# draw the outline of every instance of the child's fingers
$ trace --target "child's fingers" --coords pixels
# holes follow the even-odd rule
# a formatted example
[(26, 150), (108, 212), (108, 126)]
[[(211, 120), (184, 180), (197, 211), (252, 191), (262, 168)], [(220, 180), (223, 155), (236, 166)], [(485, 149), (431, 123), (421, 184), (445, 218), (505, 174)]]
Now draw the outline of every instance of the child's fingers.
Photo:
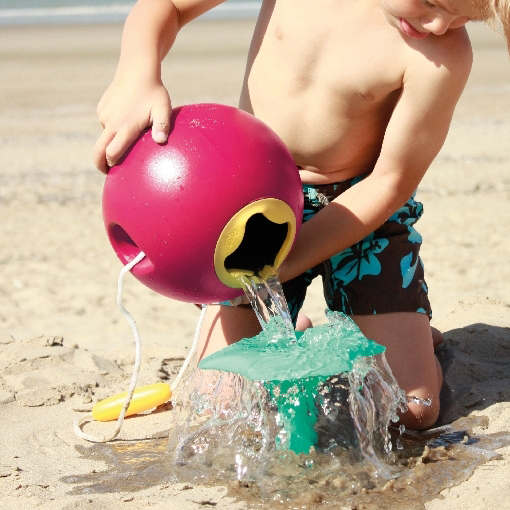
[(169, 127), (169, 123), (161, 121), (156, 123), (152, 127), (152, 137), (155, 142), (162, 144), (166, 142), (168, 138)]
[(106, 174), (110, 168), (117, 163), (124, 153), (139, 135), (142, 130), (141, 128), (132, 128), (130, 129), (122, 129), (116, 132), (117, 133), (105, 129), (97, 141), (93, 151), (93, 159), (96, 167), (102, 172)]
[(151, 118), (152, 116), (152, 137), (154, 141), (160, 144), (164, 143), (167, 141), (170, 128), (170, 121), (171, 109), (170, 105), (163, 105), (159, 107), (153, 108)]
[[(104, 173), (108, 172), (109, 168), (116, 164), (129, 147), (146, 127), (152, 125), (152, 138), (158, 143), (166, 142), (170, 128), (171, 103), (166, 89), (160, 87), (155, 93), (150, 95), (148, 104), (153, 104), (152, 108), (147, 108), (147, 100), (126, 119), (121, 115), (111, 116), (111, 110), (116, 108), (102, 108), (101, 103), (98, 107), (99, 120), (104, 129), (102, 134), (96, 143), (93, 154), (94, 162), (97, 168)], [(146, 111), (150, 111), (150, 116), (144, 117)], [(113, 128), (118, 125), (118, 129)]]
[(93, 154), (93, 158), (95, 166), (102, 172), (106, 174), (109, 168), (106, 158), (106, 148), (110, 143), (113, 137), (114, 137), (114, 133), (103, 131), (103, 132), (97, 141), (94, 147)]
[(115, 165), (129, 147), (136, 139), (140, 134), (143, 128), (136, 127), (136, 128), (127, 129), (125, 128), (118, 131), (106, 147), (105, 152), (106, 162), (109, 168)]

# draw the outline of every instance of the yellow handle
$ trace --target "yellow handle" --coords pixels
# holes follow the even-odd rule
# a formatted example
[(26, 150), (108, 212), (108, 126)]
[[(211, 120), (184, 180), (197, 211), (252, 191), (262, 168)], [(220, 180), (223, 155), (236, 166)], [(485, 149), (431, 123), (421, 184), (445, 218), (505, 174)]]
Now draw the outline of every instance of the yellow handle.
[[(141, 387), (135, 390), (129, 406), (125, 415), (126, 416), (139, 413), (167, 402), (171, 398), (172, 394), (169, 384), (164, 383), (158, 383)], [(121, 394), (110, 397), (101, 401), (94, 405), (92, 412), (93, 418), (98, 421), (109, 421), (116, 420), (119, 416), (128, 393), (126, 392)]]

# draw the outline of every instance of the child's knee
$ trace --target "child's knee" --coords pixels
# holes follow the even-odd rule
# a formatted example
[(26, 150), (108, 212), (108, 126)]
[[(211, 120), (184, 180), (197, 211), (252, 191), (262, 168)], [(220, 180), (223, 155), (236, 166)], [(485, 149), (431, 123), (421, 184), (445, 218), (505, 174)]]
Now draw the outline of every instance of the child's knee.
[[(423, 403), (412, 401), (407, 403), (408, 411), (401, 415), (401, 423), (405, 425), (407, 429), (416, 430), (423, 430), (434, 426), (438, 419), (440, 408), (440, 393), (443, 379), (442, 374), (442, 369), (436, 357), (435, 362), (437, 374), (437, 385), (432, 390), (426, 391), (427, 397), (425, 398), (421, 395), (415, 395), (425, 399)], [(426, 400), (430, 402), (430, 406), (425, 404)]]
[(408, 430), (424, 430), (433, 427), (437, 421), (439, 414), (440, 407), (439, 404), (439, 398), (430, 400), (432, 405), (428, 406), (422, 403), (408, 402), (408, 411), (400, 416), (399, 424), (403, 424)]

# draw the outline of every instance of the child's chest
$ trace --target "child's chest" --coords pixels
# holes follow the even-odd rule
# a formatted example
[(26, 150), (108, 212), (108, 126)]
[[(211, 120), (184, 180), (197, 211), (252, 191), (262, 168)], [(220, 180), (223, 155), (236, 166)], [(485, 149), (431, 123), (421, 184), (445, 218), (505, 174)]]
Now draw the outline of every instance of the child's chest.
[(361, 0), (277, 0), (266, 27), (258, 27), (265, 30), (252, 66), (253, 83), (257, 83), (257, 79), (271, 82), (271, 87), (264, 86), (265, 94), (272, 89), (275, 94), (289, 97), (300, 95), (304, 98), (317, 95), (357, 108), (365, 104), (369, 107), (381, 102), (401, 87), (406, 64), (407, 51), (398, 32), (385, 21), (379, 11), (366, 7), (374, 4)]

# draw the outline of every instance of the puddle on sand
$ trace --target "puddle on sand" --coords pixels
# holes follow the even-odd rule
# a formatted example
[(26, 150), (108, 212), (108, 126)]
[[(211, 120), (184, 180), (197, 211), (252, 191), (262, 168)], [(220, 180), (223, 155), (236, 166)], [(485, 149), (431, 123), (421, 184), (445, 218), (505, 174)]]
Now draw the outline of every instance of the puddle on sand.
[[(286, 491), (276, 491), (268, 497), (261, 498), (260, 488), (255, 484), (241, 484), (235, 481), (203, 480), (201, 485), (218, 485), (227, 486), (230, 496), (246, 503), (246, 507), (264, 510), (284, 509), (329, 510), (343, 508), (362, 508), (366, 510), (403, 510), (423, 508), (424, 503), (433, 499), (444, 489), (455, 486), (468, 479), (476, 468), (487, 461), (502, 458), (495, 450), (510, 444), (510, 432), (487, 435), (473, 435), (471, 429), (486, 425), (486, 417), (469, 417), (460, 419), (449, 426), (419, 434), (404, 433), (400, 440), (404, 449), (397, 451), (393, 466), (398, 472), (398, 477), (378, 485), (354, 466), (342, 463), (342, 469), (332, 473), (329, 466), (325, 467), (316, 462), (313, 474), (294, 478), (294, 482), (287, 486)], [(133, 442), (118, 441), (108, 444), (95, 444), (91, 446), (76, 446), (82, 457), (101, 462), (106, 469), (89, 474), (65, 476), (62, 481), (73, 486), (69, 494), (76, 495), (125, 492), (134, 492), (156, 486), (167, 485), (175, 481), (173, 467), (168, 461), (168, 438)], [(303, 473), (307, 458), (303, 457)], [(394, 436), (399, 436), (397, 429)]]

